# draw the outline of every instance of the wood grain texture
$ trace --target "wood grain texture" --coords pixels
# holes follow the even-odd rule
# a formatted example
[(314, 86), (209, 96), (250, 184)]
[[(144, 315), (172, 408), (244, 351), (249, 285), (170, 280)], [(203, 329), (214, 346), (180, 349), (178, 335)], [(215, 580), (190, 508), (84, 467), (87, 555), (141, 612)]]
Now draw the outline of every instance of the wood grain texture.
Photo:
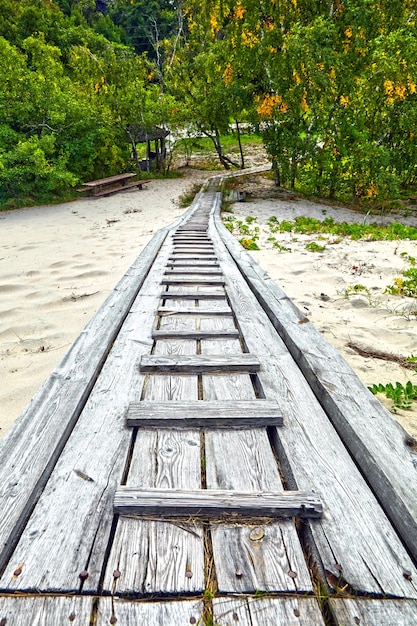
[(381, 625), (410, 626), (417, 623), (417, 602), (409, 600), (381, 599), (349, 598), (343, 599), (330, 598), (329, 603), (337, 625), (340, 626), (352, 625), (381, 626)]
[(171, 305), (168, 307), (159, 307), (157, 313), (162, 317), (187, 315), (196, 317), (201, 316), (211, 317), (216, 316), (233, 316), (232, 310), (228, 307), (223, 306), (222, 308), (208, 312), (207, 309), (203, 309), (203, 307), (192, 307), (184, 305), (175, 309)]
[(175, 275), (182, 276), (182, 275), (187, 276), (191, 275), (193, 276), (197, 275), (198, 276), (220, 276), (223, 274), (222, 270), (215, 267), (211, 268), (201, 268), (194, 266), (187, 268), (176, 268), (178, 267), (171, 268), (167, 268), (164, 273), (164, 275), (169, 276)]
[[(263, 365), (259, 378), (267, 398), (278, 398), (283, 411), (285, 428), (275, 433), (274, 443), (279, 454), (285, 475), (292, 489), (311, 489), (321, 497), (325, 514), (322, 519), (309, 523), (314, 541), (311, 545), (312, 554), (319, 554), (318, 565), (322, 565), (328, 584), (335, 588), (341, 583), (354, 590), (388, 594), (400, 597), (416, 597), (417, 587), (413, 580), (417, 578), (415, 567), (392, 526), (341, 441), (321, 406), (251, 291), (241, 280), (242, 275), (230, 260), (227, 293), (239, 321), (239, 326), (249, 350), (259, 349)], [(403, 571), (412, 571), (412, 580), (406, 580)], [(223, 264), (230, 258), (224, 250)], [(241, 266), (244, 272), (247, 265), (243, 262)]]
[(114, 500), (114, 512), (124, 515), (174, 517), (219, 518), (231, 515), (238, 515), (252, 517), (265, 517), (269, 516), (282, 518), (299, 517), (303, 519), (312, 518), (316, 519), (322, 516), (322, 507), (318, 498), (313, 494), (296, 491), (268, 492), (241, 492), (230, 490), (216, 490), (140, 489), (129, 487), (120, 487), (116, 492)]
[(195, 274), (191, 276), (183, 277), (178, 277), (172, 276), (161, 279), (161, 284), (166, 285), (192, 284), (211, 285), (224, 285), (225, 283), (224, 278), (211, 277), (207, 276), (199, 276)]
[[(312, 591), (312, 584), (295, 527), (292, 521), (281, 520), (270, 524), (263, 524), (259, 536), (259, 526), (218, 524), (212, 525), (211, 532), (217, 580), (220, 592), (253, 592), (257, 590), (270, 591)], [(232, 489), (253, 491), (283, 489), (276, 461), (265, 429), (254, 429), (241, 432), (209, 431), (205, 433), (206, 475), (207, 487), (211, 489)], [(218, 376), (203, 375), (203, 397), (207, 399), (223, 398), (238, 401), (255, 399), (255, 393), (250, 377), (244, 374), (236, 375)], [(240, 344), (236, 341), (204, 340), (201, 344), (202, 353), (235, 352)], [(204, 328), (214, 328), (227, 327), (231, 320), (218, 318), (201, 321)]]
[(60, 454), (83, 409), (109, 350), (112, 345), (157, 253), (166, 237), (167, 231), (163, 229), (155, 236), (119, 283), (82, 332), (63, 359), (15, 423), (0, 445), (0, 496), (2, 503), (0, 515), (0, 544), (1, 548), (0, 567), (6, 562), (24, 526), (32, 508), (41, 493)]
[(260, 368), (260, 363), (256, 356), (241, 353), (226, 356), (221, 354), (215, 355), (142, 355), (139, 364), (139, 371), (143, 373), (149, 372), (156, 373), (165, 373), (172, 372), (193, 374), (211, 372), (257, 372)]
[[(201, 593), (204, 588), (204, 564), (203, 531), (198, 525), (183, 527), (168, 520), (160, 522), (123, 518), (119, 519), (102, 587), (108, 592), (136, 594), (155, 593)], [(127, 486), (143, 488), (166, 488), (197, 489), (201, 487), (200, 434), (196, 430), (173, 431), (158, 431), (140, 430), (136, 438), (127, 480)], [(143, 392), (145, 402), (151, 403), (183, 401), (187, 398), (195, 401), (198, 397), (197, 376), (182, 374), (167, 374), (163, 376), (150, 375)], [(196, 341), (172, 339), (168, 341), (156, 341), (155, 350), (156, 355), (170, 355), (195, 354)], [(174, 331), (192, 327), (194, 320), (190, 318), (167, 318), (162, 321), (163, 327)], [(112, 574), (115, 570), (121, 573), (116, 580)]]
[(174, 331), (166, 330), (154, 330), (151, 336), (155, 339), (166, 339), (170, 338), (185, 339), (194, 339), (199, 340), (209, 338), (239, 338), (239, 331), (235, 330), (215, 330), (211, 331), (207, 330), (186, 330), (180, 331), (172, 330)]
[[(0, 588), (8, 590), (68, 591), (76, 593), (80, 588), (97, 591), (113, 520), (112, 501), (116, 487), (120, 484), (129, 448), (130, 433), (125, 424), (125, 412), (130, 402), (140, 399), (143, 379), (135, 365), (142, 352), (149, 352), (151, 345), (152, 319), (148, 313), (156, 308), (158, 297), (154, 291), (169, 249), (165, 246), (150, 270), (141, 290), (142, 305), (128, 315), (115, 341), (79, 419), (64, 448), (24, 530), (0, 581)], [(84, 570), (88, 570), (88, 577), (83, 583), (78, 576)], [(23, 564), (19, 577), (13, 573)], [(77, 502), (75, 507), (72, 501), (71, 493)]]
[(203, 603), (198, 600), (188, 600), (161, 602), (156, 601), (150, 602), (130, 602), (122, 599), (100, 598), (98, 606), (98, 612), (96, 626), (108, 626), (111, 622), (111, 618), (115, 618), (118, 626), (140, 626), (144, 625), (153, 626), (190, 626), (190, 624), (202, 624)]
[(282, 417), (279, 406), (276, 402), (261, 400), (252, 401), (222, 401), (148, 402), (130, 403), (127, 414), (127, 423), (128, 427), (153, 428), (201, 428), (245, 428), (262, 427), (268, 425), (282, 426)]
[(194, 254), (180, 253), (182, 254), (177, 253), (176, 255), (173, 255), (168, 258), (168, 262), (173, 262), (171, 261), (180, 262), (190, 261), (203, 262), (201, 261), (207, 262), (209, 261), (216, 262), (218, 261), (217, 256), (213, 255), (204, 255)]
[[(325, 625), (318, 602), (315, 598), (297, 597), (287, 597), (285, 598), (266, 598), (262, 599), (246, 598), (214, 598), (213, 603), (213, 613), (216, 626), (252, 626), (276, 626), (280, 625), (291, 626), (321, 626)], [(344, 626), (348, 625), (347, 621)]]
[(180, 295), (178, 291), (174, 290), (168, 291), (163, 291), (161, 295), (162, 300), (180, 299), (189, 300), (201, 300), (206, 299), (221, 300), (225, 300), (226, 296), (224, 289), (218, 292), (212, 291), (203, 291), (193, 290), (192, 292)]
[(401, 425), (366, 388), (348, 364), (311, 323), (300, 324), (303, 315), (286, 295), (218, 223), (229, 250), (244, 269), (248, 281), (259, 302), (264, 306), (275, 328), (285, 342), (316, 395), (324, 407), (339, 435), (372, 486), (386, 513), (413, 555), (417, 559), (417, 457), (415, 451), (406, 445), (407, 434)]
[(6, 626), (22, 626), (22, 624), (33, 626), (56, 626), (60, 625), (64, 626), (90, 626), (92, 617), (94, 598), (90, 597), (25, 597), (17, 596), (15, 597), (0, 597), (0, 622)]

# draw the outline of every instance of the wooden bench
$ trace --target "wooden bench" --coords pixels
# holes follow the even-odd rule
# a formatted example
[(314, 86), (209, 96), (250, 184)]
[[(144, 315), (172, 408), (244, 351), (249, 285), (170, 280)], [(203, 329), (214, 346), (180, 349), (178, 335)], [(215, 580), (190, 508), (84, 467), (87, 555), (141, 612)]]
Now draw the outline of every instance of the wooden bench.
[(149, 183), (151, 180), (138, 180), (134, 181), (130, 180), (137, 174), (133, 173), (125, 173), (84, 183), (82, 187), (76, 191), (83, 192), (88, 191), (90, 196), (97, 197), (106, 196), (121, 191), (137, 187), (141, 190), (145, 183)]

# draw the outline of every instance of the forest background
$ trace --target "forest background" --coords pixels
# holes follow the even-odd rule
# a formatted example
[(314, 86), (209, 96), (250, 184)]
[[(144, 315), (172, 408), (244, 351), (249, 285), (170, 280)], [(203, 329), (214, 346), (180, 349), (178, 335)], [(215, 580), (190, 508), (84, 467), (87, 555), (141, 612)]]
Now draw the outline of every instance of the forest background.
[[(75, 187), (83, 181), (131, 170), (139, 163), (138, 140), (140, 133), (158, 126), (169, 129), (178, 140), (170, 148), (187, 150), (187, 142), (200, 135), (209, 137), (221, 164), (226, 168), (244, 166), (243, 149), (237, 162), (224, 151), (223, 138), (233, 132), (239, 145), (242, 128), (260, 134), (272, 164), (276, 184), (348, 202), (376, 204), (416, 193), (417, 179), (417, 13), (414, 0), (18, 0), (0, 0), (0, 207), (6, 208), (73, 197)], [(169, 169), (173, 152), (164, 165)]]

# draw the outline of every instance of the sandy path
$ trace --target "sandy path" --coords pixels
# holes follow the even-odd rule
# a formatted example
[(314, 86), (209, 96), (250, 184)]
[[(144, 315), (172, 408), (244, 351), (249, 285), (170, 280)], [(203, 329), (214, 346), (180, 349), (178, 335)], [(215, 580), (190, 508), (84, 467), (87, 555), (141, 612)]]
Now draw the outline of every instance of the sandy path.
[[(176, 200), (196, 179), (201, 181), (208, 177), (202, 172), (193, 172), (193, 179), (154, 180), (143, 191), (136, 190), (100, 199), (85, 199), (65, 204), (24, 209), (0, 214), (0, 414), (0, 437), (5, 433), (64, 355), (83, 328), (139, 254), (156, 230), (170, 223), (183, 213)], [(235, 218), (256, 216), (260, 231), (260, 251), (252, 253), (254, 257), (345, 357), (365, 384), (395, 382), (417, 381), (412, 372), (389, 360), (360, 356), (358, 350), (406, 356), (417, 353), (417, 317), (399, 314), (406, 307), (415, 306), (415, 302), (383, 295), (383, 289), (407, 266), (401, 252), (417, 256), (416, 242), (353, 242), (345, 239), (338, 243), (322, 242), (327, 247), (323, 253), (307, 252), (305, 243), (318, 237), (273, 234), (279, 244), (292, 250), (282, 253), (267, 240), (271, 235), (267, 225), (268, 217), (275, 215), (280, 219), (294, 219), (295, 215), (328, 216), (358, 221), (358, 216), (351, 212), (301, 201), (257, 200), (233, 205)], [(410, 432), (417, 436), (417, 412), (399, 410), (397, 416)], [(356, 283), (368, 287), (372, 300), (362, 296), (344, 297), (345, 290)]]
[[(190, 179), (153, 180), (142, 191), (134, 190), (99, 199), (81, 199), (74, 202), (50, 206), (43, 206), (0, 213), (0, 380), (0, 437), (4, 434), (64, 355), (86, 324), (158, 229), (170, 223), (183, 213), (177, 202), (179, 196), (192, 185)], [(196, 172), (193, 177), (203, 180), (207, 176)]]
[[(255, 199), (247, 202), (232, 204), (232, 218), (245, 222), (246, 217), (256, 217), (250, 228), (259, 227), (259, 251), (251, 251), (253, 258), (257, 261), (344, 357), (366, 385), (394, 383), (398, 381), (404, 385), (410, 380), (417, 386), (417, 377), (413, 371), (400, 365), (395, 358), (417, 355), (417, 299), (389, 295), (383, 292), (408, 267), (407, 256), (417, 257), (417, 241), (353, 241), (348, 238), (339, 239), (328, 236), (308, 235), (285, 233), (272, 233), (267, 220), (274, 215), (279, 220), (294, 220), (296, 216), (307, 216), (322, 219), (332, 216), (336, 221), (363, 222), (364, 216), (343, 208), (325, 206), (302, 200)], [(411, 434), (417, 437), (417, 402), (410, 411), (397, 409), (396, 416)], [(326, 247), (321, 253), (306, 250), (305, 245), (313, 241)], [(392, 402), (379, 393), (379, 398), (387, 408), (392, 409)], [(362, 295), (351, 291), (356, 284), (366, 288)], [(407, 222), (417, 228), (417, 218), (408, 218)], [(283, 249), (273, 247), (272, 236)], [(393, 218), (385, 217), (383, 221), (387, 222)], [(377, 353), (382, 358), (374, 358)]]

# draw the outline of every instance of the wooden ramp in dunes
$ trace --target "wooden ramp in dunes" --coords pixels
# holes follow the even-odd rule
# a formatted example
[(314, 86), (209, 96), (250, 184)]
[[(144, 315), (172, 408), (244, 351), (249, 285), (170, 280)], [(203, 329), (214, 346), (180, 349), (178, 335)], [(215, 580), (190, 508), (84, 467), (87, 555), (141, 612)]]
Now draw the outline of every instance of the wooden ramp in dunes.
[(141, 625), (186, 626), (190, 624), (229, 626), (411, 625), (417, 623), (417, 455), (402, 428), (364, 387), (346, 363), (221, 225), (219, 179), (213, 179), (180, 221), (158, 232), (100, 309), (2, 443), (0, 483), (0, 626)]

